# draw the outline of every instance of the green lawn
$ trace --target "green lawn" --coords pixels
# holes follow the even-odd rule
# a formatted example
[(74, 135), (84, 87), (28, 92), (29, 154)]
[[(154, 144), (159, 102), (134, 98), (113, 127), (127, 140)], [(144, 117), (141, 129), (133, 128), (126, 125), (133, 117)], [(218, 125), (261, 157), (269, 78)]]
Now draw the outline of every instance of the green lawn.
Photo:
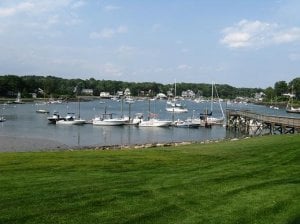
[(300, 223), (300, 135), (279, 135), (209, 144), (196, 144), (184, 146), (135, 150), (85, 151), (42, 152), (22, 153), (0, 153), (0, 223), (81, 223), (129, 223), (244, 223), (286, 223), (293, 224)]

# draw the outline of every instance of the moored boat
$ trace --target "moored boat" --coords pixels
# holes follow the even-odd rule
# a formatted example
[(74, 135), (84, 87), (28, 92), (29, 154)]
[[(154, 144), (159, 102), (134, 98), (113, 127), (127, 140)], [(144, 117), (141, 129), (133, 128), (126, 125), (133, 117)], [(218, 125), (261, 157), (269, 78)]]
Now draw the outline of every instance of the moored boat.
[(93, 120), (92, 118), (92, 123), (93, 125), (106, 126), (120, 126), (125, 124), (129, 120), (126, 118), (113, 118), (113, 117), (112, 113), (105, 113), (100, 116), (96, 116)]
[(171, 125), (172, 123), (172, 121), (166, 120), (160, 120), (155, 118), (151, 118), (148, 120), (141, 120), (139, 124), (137, 125), (140, 127), (167, 127)]
[(56, 120), (56, 124), (60, 124), (73, 125), (81, 125), (86, 123), (86, 120), (80, 118), (76, 118), (74, 113), (68, 113), (66, 117), (63, 118), (58, 120), (57, 122)]

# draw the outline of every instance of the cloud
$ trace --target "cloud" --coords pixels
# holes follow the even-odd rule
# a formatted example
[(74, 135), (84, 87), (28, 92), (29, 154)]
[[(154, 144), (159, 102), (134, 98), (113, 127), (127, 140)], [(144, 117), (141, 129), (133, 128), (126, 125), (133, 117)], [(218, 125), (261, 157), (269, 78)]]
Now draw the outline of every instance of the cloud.
[(120, 8), (120, 7), (112, 5), (106, 5), (104, 8), (105, 11), (113, 11), (121, 9)]
[(300, 40), (300, 28), (295, 27), (293, 28), (284, 29), (274, 22), (273, 24), (259, 21), (258, 20), (254, 21), (241, 20), (241, 21), (234, 25), (226, 28), (222, 30), (223, 36), (219, 42), (231, 48), (249, 48), (253, 47), (255, 48), (260, 47), (264, 47), (269, 45), (276, 44), (290, 43), (295, 41)]
[(34, 4), (30, 2), (23, 2), (14, 6), (8, 7), (0, 8), (0, 17), (7, 17), (12, 16), (19, 13), (24, 12), (26, 12), (32, 10), (34, 6)]
[(92, 39), (110, 39), (114, 37), (115, 35), (127, 33), (128, 32), (128, 28), (125, 26), (120, 26), (116, 28), (105, 28), (103, 29), (99, 32), (91, 32), (89, 36)]
[(87, 3), (85, 1), (81, 0), (74, 2), (71, 7), (72, 9), (76, 9), (81, 7), (85, 5)]
[(275, 42), (280, 44), (281, 43), (287, 43), (296, 41), (300, 40), (300, 28), (295, 27), (284, 31), (281, 31), (275, 34), (274, 39)]
[(260, 21), (252, 21), (242, 20), (233, 26), (225, 28), (222, 32), (224, 35), (220, 42), (225, 45), (226, 45), (231, 48), (239, 48), (264, 45), (268, 38), (269, 37), (273, 35), (273, 32), (276, 26), (276, 24), (265, 23)]

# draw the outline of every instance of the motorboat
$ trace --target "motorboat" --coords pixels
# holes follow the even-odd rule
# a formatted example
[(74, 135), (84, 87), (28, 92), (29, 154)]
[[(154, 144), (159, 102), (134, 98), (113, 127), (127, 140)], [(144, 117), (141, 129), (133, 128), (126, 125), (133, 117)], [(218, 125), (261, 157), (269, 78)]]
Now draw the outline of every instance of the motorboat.
[(149, 120), (145, 120), (141, 119), (140, 123), (137, 125), (140, 127), (167, 127), (171, 125), (172, 123), (172, 121), (166, 120), (161, 120), (154, 118), (150, 118)]
[(40, 113), (47, 114), (49, 113), (49, 111), (45, 109), (38, 109), (37, 108), (36, 113)]
[(171, 107), (166, 107), (166, 111), (176, 113), (184, 113), (188, 112), (188, 109), (184, 107), (180, 104), (174, 103), (176, 104), (172, 104)]
[(179, 119), (173, 122), (173, 126), (180, 128), (197, 128), (201, 125), (200, 124), (196, 123), (194, 123), (190, 120), (186, 120), (184, 121)]
[(104, 126), (119, 126), (124, 125), (127, 121), (128, 123), (128, 118), (113, 118), (113, 114), (111, 113), (105, 113), (100, 116), (96, 116), (93, 120), (92, 118), (92, 123), (93, 125)]
[(141, 122), (143, 118), (143, 114), (141, 113), (137, 113), (133, 118), (129, 118), (128, 116), (128, 122), (125, 124), (133, 125), (137, 125)]
[(66, 117), (63, 118), (56, 121), (56, 124), (60, 124), (73, 125), (81, 125), (86, 123), (86, 120), (80, 118), (76, 118), (74, 113), (68, 113)]
[(62, 117), (60, 117), (59, 113), (56, 111), (54, 111), (53, 115), (48, 117), (47, 118), (49, 122), (49, 123), (54, 124), (56, 124), (57, 121), (65, 119)]
[(0, 122), (3, 122), (7, 120), (2, 116), (0, 116)]

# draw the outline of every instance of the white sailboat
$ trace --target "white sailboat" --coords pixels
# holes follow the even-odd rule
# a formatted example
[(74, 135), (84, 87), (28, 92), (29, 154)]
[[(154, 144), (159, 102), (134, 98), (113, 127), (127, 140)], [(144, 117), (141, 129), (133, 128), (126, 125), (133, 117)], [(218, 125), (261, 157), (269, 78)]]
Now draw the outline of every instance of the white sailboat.
[(294, 107), (293, 104), (293, 99), (295, 96), (295, 94), (293, 92), (293, 85), (292, 88), (292, 93), (284, 94), (282, 95), (287, 96), (289, 97), (289, 98), (286, 108), (286, 112), (289, 113), (300, 113), (300, 107)]
[(140, 127), (167, 127), (171, 125), (172, 123), (172, 121), (168, 120), (161, 120), (157, 118), (158, 116), (159, 115), (150, 112), (150, 99), (149, 101), (149, 111), (148, 120), (141, 119), (139, 124), (137, 125)]
[(177, 113), (187, 113), (188, 111), (189, 110), (185, 107), (180, 104), (182, 103), (177, 102), (176, 99), (176, 81), (175, 79), (174, 90), (174, 99), (172, 100), (168, 100), (167, 103), (166, 111), (168, 112)]
[(56, 120), (56, 124), (73, 125), (81, 125), (86, 123), (86, 120), (79, 118), (81, 117), (77, 118), (76, 117), (74, 113), (68, 113), (66, 117), (63, 118), (58, 120), (57, 122)]
[(73, 125), (82, 125), (86, 123), (86, 120), (81, 118), (80, 115), (80, 99), (78, 96), (78, 118), (76, 118), (75, 113), (68, 113), (67, 116), (62, 119), (59, 119), (57, 122), (56, 120), (56, 124), (60, 124)]
[[(207, 109), (203, 112), (205, 113), (200, 113), (200, 117), (198, 118), (193, 118), (191, 119), (193, 123), (196, 123), (202, 126), (210, 127), (212, 125), (223, 125), (224, 123), (225, 117), (224, 113), (218, 93), (216, 87), (214, 83), (212, 83), (211, 96), (211, 102), (210, 113)], [(221, 112), (222, 116), (221, 117), (217, 117), (213, 116), (214, 102), (214, 90), (215, 88), (216, 95)]]
[(106, 112), (106, 108), (105, 106), (105, 111), (102, 115), (98, 116), (96, 116), (93, 120), (92, 118), (92, 123), (93, 125), (102, 126), (120, 126), (125, 124), (129, 120), (126, 118), (113, 118), (113, 114), (112, 113), (108, 113)]

